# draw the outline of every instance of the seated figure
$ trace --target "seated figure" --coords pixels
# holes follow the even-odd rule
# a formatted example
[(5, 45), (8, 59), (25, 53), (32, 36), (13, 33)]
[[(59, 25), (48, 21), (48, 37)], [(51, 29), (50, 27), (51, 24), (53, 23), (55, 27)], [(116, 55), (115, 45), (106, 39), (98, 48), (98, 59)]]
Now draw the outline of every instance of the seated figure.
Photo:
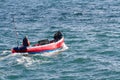
[(54, 35), (54, 40), (55, 42), (61, 39), (62, 37), (62, 33), (59, 31), (57, 31)]
[(26, 46), (30, 46), (30, 43), (26, 35), (23, 40), (23, 46), (28, 47)]

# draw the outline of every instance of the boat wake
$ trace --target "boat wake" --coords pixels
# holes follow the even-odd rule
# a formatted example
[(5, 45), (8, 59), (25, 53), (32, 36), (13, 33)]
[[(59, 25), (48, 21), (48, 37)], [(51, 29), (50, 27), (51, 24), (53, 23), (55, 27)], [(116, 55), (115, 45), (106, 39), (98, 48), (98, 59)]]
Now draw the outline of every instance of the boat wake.
[[(67, 45), (65, 44), (64, 44), (62, 49), (56, 50), (50, 52), (46, 52), (41, 54), (28, 54), (27, 56), (27, 53), (22, 55), (21, 58), (17, 58), (17, 60), (15, 60), (19, 63), (17, 64), (23, 64), (25, 67), (30, 68), (33, 66), (35, 67), (35, 65), (45, 63), (51, 63), (51, 61), (47, 58), (50, 58), (59, 54), (64, 51), (68, 49)], [(21, 55), (20, 53), (19, 55)], [(15, 55), (16, 55), (16, 54), (15, 53)]]
[(12, 51), (9, 50), (5, 50), (1, 52), (0, 57), (0, 61), (8, 58), (9, 57), (10, 57), (9, 53)]

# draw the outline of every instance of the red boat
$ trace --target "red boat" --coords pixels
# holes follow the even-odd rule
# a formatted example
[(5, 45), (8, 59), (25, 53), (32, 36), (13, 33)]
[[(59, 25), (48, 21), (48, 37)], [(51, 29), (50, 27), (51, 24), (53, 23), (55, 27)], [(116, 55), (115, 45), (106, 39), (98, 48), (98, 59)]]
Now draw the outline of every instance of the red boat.
[(64, 37), (60, 37), (60, 39), (56, 41), (51, 41), (53, 42), (50, 41), (49, 43), (40, 45), (41, 44), (37, 45), (39, 44), (36, 45), (36, 44), (33, 46), (31, 46), (25, 47), (26, 46), (16, 47), (11, 50), (13, 54), (14, 53), (30, 53), (31, 54), (38, 53), (51, 51), (62, 48), (64, 44)]

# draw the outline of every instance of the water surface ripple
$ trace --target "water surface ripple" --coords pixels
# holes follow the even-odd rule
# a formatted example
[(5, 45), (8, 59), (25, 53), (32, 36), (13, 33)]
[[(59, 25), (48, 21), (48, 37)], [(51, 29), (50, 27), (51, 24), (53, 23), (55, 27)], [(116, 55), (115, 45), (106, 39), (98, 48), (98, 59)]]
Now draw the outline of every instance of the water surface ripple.
[[(120, 80), (120, 23), (120, 0), (0, 0), (0, 80)], [(25, 35), (28, 35), (29, 40), (33, 43), (41, 39), (45, 39), (47, 38), (52, 39), (55, 31), (59, 30), (63, 32), (65, 38), (65, 42), (69, 49), (65, 51), (58, 55), (49, 57), (36, 55), (27, 57), (20, 55), (15, 55), (11, 54), (10, 49), (16, 46), (16, 37), (14, 27), (12, 21), (14, 15), (16, 29), (18, 33), (18, 40), (21, 45), (22, 40)]]

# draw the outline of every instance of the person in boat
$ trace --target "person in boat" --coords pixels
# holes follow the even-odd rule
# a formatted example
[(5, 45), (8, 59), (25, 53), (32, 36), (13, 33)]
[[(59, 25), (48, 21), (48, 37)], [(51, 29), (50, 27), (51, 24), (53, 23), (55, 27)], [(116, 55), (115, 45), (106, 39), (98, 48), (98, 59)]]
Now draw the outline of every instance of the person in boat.
[(62, 33), (59, 31), (57, 31), (54, 35), (54, 40), (49, 41), (48, 39), (40, 40), (39, 40), (37, 44), (33, 45), (35, 46), (38, 46), (47, 44), (51, 43), (56, 42), (62, 38)]
[(61, 39), (63, 35), (62, 34), (60, 31), (57, 31), (54, 35), (54, 40), (50, 41), (50, 43), (55, 42), (56, 42)]
[(62, 33), (59, 31), (57, 31), (54, 35), (54, 40), (55, 42), (61, 39), (62, 37)]
[(23, 40), (23, 46), (25, 47), (30, 46), (30, 43), (26, 35)]

